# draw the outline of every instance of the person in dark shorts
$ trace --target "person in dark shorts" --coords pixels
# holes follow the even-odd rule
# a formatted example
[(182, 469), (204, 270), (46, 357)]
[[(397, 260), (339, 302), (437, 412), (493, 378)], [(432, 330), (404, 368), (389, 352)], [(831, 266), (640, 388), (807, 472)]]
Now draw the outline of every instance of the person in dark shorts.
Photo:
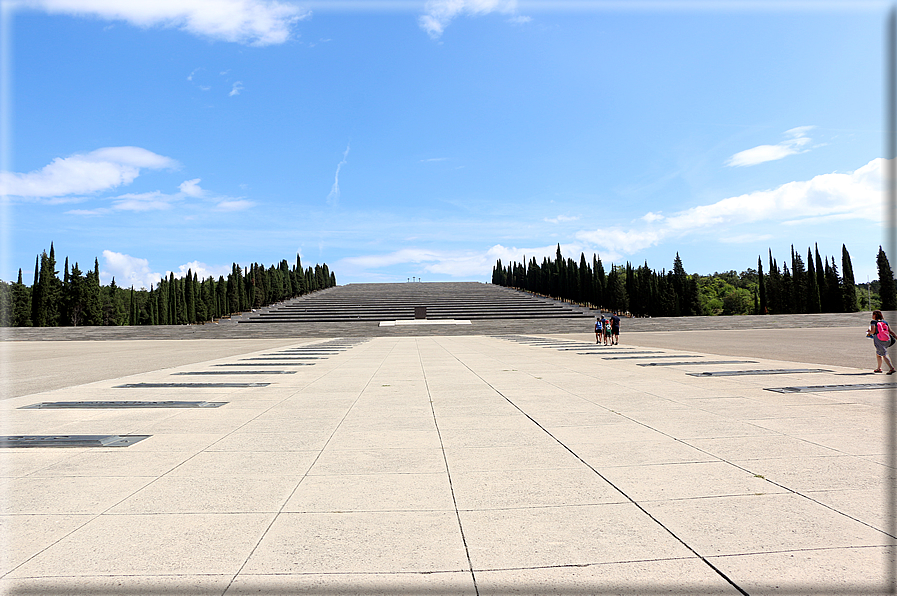
[(878, 373), (882, 372), (881, 366), (883, 359), (890, 369), (886, 374), (895, 374), (895, 369), (888, 357), (887, 350), (890, 345), (892, 337), (895, 337), (894, 332), (890, 330), (889, 326), (884, 320), (880, 310), (875, 310), (868, 330), (866, 336), (872, 338), (876, 349), (877, 368), (873, 372)]
[(620, 318), (617, 314), (613, 314), (610, 320), (611, 326), (612, 341), (612, 345), (618, 345), (620, 328)]

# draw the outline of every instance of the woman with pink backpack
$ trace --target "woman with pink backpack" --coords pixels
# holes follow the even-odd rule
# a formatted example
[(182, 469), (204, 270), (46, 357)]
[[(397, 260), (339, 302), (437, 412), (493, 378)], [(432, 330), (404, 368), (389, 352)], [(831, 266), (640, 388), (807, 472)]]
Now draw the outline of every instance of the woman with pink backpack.
[(882, 359), (889, 367), (888, 375), (893, 374), (897, 372), (888, 357), (887, 350), (897, 340), (894, 332), (890, 330), (889, 325), (884, 320), (880, 310), (875, 310), (866, 336), (872, 338), (876, 348), (877, 368), (872, 372), (881, 373)]

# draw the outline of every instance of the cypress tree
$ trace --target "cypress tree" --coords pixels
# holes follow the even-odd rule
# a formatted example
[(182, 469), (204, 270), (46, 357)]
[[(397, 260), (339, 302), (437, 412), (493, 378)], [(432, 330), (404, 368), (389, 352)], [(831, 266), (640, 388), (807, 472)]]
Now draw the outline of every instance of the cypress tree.
[(807, 298), (806, 275), (802, 259), (799, 253), (794, 251), (793, 244), (792, 246), (791, 295), (791, 313), (807, 313)]
[(850, 256), (845, 245), (842, 244), (842, 274), (843, 276), (841, 288), (841, 295), (844, 312), (856, 312), (860, 309), (858, 308), (855, 281)]
[(893, 273), (886, 255), (880, 245), (877, 261), (880, 287), (879, 292), (881, 303), (881, 310), (890, 311), (897, 310), (897, 287), (895, 284)]
[(58, 324), (61, 326), (69, 325), (70, 317), (68, 312), (70, 301), (70, 278), (68, 257), (66, 257), (64, 262), (63, 279), (61, 284), (58, 302)]
[(13, 315), (12, 285), (4, 281), (0, 280), (0, 327), (8, 327), (12, 325)]
[(31, 288), (31, 317), (32, 325), (36, 327), (41, 325), (40, 320), (40, 293), (39, 274), (40, 254), (36, 258), (33, 282)]
[(31, 326), (31, 310), (30, 289), (23, 283), (21, 267), (18, 271), (17, 281), (13, 286), (13, 325), (19, 327)]
[(596, 254), (594, 255), (596, 283), (597, 287), (596, 292), (597, 299), (600, 307), (606, 304), (608, 294), (607, 291), (607, 276), (600, 257)]
[(76, 261), (71, 270), (69, 278), (69, 301), (68, 314), (69, 318), (68, 323), (73, 326), (85, 325), (85, 320), (87, 304), (87, 279), (84, 278)]
[(781, 279), (781, 274), (778, 268), (777, 262), (772, 257), (771, 249), (769, 249), (768, 273), (766, 282), (767, 308), (770, 314), (779, 314), (783, 312), (781, 298), (782, 294)]
[(185, 287), (185, 296), (186, 322), (192, 324), (196, 324), (196, 294), (192, 269), (188, 268), (187, 276), (184, 281)]
[[(41, 299), (46, 302), (46, 326), (58, 326), (60, 319), (60, 301), (62, 297), (62, 283), (58, 276), (58, 271), (55, 270), (56, 264), (54, 244), (51, 241), (50, 251), (47, 260), (47, 266), (48, 274), (46, 280), (46, 289), (41, 291), (46, 294)], [(43, 277), (41, 282), (44, 283)]]
[(167, 277), (163, 277), (160, 281), (157, 288), (156, 297), (157, 302), (156, 309), (156, 325), (165, 325), (169, 324), (169, 309), (168, 304), (169, 294)]
[(178, 320), (177, 314), (178, 312), (178, 306), (177, 283), (175, 278), (173, 272), (170, 272), (168, 286), (168, 312), (167, 319), (169, 325), (178, 325)]
[(822, 307), (825, 303), (828, 290), (827, 285), (827, 280), (825, 276), (825, 271), (822, 259), (818, 250), (818, 244), (814, 244), (815, 250), (815, 269), (817, 285), (820, 301), (820, 312), (825, 312)]
[(157, 305), (156, 295), (155, 295), (153, 286), (151, 283), (148, 298), (146, 304), (148, 312), (148, 324), (153, 326), (158, 324)]
[(590, 306), (593, 305), (592, 282), (591, 284), (592, 273), (589, 267), (584, 254), (581, 251), (581, 256), (579, 264), (579, 282), (580, 302)]
[(808, 266), (806, 278), (806, 305), (808, 313), (817, 313), (821, 312), (820, 290), (817, 281), (818, 278), (816, 274), (812, 252), (808, 249)]
[(187, 277), (177, 280), (178, 320), (179, 325), (189, 324), (186, 299), (186, 295), (188, 286), (191, 286), (192, 279), (188, 281)]
[(758, 256), (758, 312), (757, 314), (768, 314), (768, 308), (767, 301), (765, 277), (763, 273), (762, 258)]
[(85, 276), (84, 290), (85, 300), (84, 298), (85, 307), (83, 319), (83, 324), (89, 326), (99, 326), (103, 324), (102, 297), (99, 276), (99, 267), (98, 262), (95, 258), (95, 265), (93, 271), (89, 271)]

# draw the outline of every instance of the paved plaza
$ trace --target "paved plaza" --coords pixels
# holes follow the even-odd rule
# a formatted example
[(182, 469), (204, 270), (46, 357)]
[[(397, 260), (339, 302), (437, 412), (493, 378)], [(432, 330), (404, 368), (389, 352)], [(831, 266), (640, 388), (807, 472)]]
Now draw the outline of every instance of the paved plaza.
[(893, 525), (888, 513), (888, 407), (892, 377), (873, 374), (873, 347), (855, 328), (745, 330), (736, 342), (729, 331), (627, 333), (625, 328), (620, 347), (595, 346), (591, 333), (408, 336), (74, 342), (3, 342), (7, 388), (1, 404), (3, 436), (119, 436), (134, 442), (120, 447), (8, 447), (0, 450), (4, 492), (2, 594), (156, 594), (213, 595), (283, 594), (888, 594)]

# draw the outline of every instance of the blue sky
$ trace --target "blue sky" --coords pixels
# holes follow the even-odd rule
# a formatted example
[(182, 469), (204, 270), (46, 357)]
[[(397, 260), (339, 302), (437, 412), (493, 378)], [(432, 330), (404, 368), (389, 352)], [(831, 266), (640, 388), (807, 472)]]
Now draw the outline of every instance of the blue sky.
[(4, 150), (0, 187), (5, 197), (0, 279), (13, 280), (20, 266), (29, 284), (35, 255), (54, 242), (58, 255), (91, 267), (97, 256), (104, 280), (144, 287), (170, 271), (225, 275), (233, 262), (271, 264), (300, 253), (305, 265), (326, 261), (341, 282), (489, 280), (494, 262), (553, 255), (558, 242), (566, 256), (599, 254), (605, 265), (646, 262), (655, 269), (670, 268), (677, 251), (691, 274), (747, 269), (770, 249), (781, 264), (793, 245), (803, 253), (816, 242), (822, 255), (837, 255), (847, 244), (858, 282), (876, 276), (875, 257), (882, 235), (884, 19), (889, 3), (828, 3), (700, 2), (535, 2), (499, 0), (304, 2), (257, 0), (4, 0)]

